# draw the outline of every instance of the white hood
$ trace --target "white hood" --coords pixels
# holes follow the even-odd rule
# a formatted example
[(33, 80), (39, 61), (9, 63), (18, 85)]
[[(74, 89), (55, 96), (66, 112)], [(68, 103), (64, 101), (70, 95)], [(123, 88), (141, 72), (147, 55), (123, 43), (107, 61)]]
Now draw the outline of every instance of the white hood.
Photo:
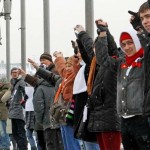
[[(131, 26), (130, 28), (126, 28), (125, 31), (124, 29), (120, 35), (120, 38), (123, 33), (127, 33), (131, 36), (133, 41), (135, 45), (136, 51), (139, 51), (141, 48), (142, 47), (138, 37), (137, 34), (137, 33)], [(119, 37), (119, 41), (120, 45), (122, 51), (124, 51), (121, 46), (120, 40), (121, 41)]]

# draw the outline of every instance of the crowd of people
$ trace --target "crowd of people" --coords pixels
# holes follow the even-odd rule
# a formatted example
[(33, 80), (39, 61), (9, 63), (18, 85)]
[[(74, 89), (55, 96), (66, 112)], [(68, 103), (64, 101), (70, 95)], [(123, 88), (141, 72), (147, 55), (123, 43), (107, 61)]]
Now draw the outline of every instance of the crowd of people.
[(28, 61), (36, 70), (35, 75), (30, 75), (20, 68), (15, 67), (11, 69), (11, 79), (9, 83), (5, 78), (0, 78), (0, 150), (10, 150), (10, 140), (13, 145), (13, 150), (27, 150), (29, 141), (32, 150), (120, 150), (122, 143), (124, 150), (149, 150), (150, 148), (150, 59), (150, 0), (141, 5), (138, 12), (128, 11), (131, 16), (130, 20), (131, 26), (121, 31), (119, 41), (119, 48), (117, 45), (112, 34), (110, 33), (107, 22), (101, 19), (96, 20), (95, 24), (97, 28), (97, 36), (94, 41), (81, 25), (76, 25), (74, 28), (77, 40), (71, 41), (74, 52), (73, 56), (65, 57), (62, 51), (54, 51), (53, 56), (45, 51), (39, 58), (40, 65), (28, 57)]

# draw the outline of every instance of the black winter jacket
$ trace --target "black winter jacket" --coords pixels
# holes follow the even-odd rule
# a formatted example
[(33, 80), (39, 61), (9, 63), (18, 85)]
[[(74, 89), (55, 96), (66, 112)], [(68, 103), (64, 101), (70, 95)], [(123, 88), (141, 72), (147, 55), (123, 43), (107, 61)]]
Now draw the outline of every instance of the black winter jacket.
[(144, 99), (143, 112), (144, 114), (148, 114), (149, 116), (150, 112), (150, 35), (146, 34), (138, 34), (139, 39), (143, 48), (144, 48), (144, 79), (145, 77), (144, 84)]
[(90, 112), (88, 127), (89, 131), (92, 132), (103, 132), (116, 131), (120, 131), (120, 119), (117, 113), (116, 105), (117, 91), (117, 67), (111, 67), (109, 68), (103, 65), (101, 62), (103, 56), (99, 54), (100, 48), (101, 47), (105, 48), (105, 50), (109, 40), (109, 49), (108, 54), (111, 56), (115, 55), (115, 56), (119, 55), (117, 53), (117, 48), (113, 38), (110, 33), (106, 36), (105, 43), (107, 40), (107, 44), (104, 46), (103, 40), (101, 41), (98, 37), (98, 39), (95, 44), (96, 60), (97, 62), (100, 66), (94, 82), (93, 90), (89, 100)]

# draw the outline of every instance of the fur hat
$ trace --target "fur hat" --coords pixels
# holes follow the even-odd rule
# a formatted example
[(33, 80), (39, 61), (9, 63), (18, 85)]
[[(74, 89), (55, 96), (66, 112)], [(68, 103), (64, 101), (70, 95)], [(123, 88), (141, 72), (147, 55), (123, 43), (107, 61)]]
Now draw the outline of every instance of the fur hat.
[(46, 52), (45, 52), (40, 56), (40, 60), (43, 59), (49, 60), (50, 62), (54, 62), (52, 60), (52, 56), (50, 54)]

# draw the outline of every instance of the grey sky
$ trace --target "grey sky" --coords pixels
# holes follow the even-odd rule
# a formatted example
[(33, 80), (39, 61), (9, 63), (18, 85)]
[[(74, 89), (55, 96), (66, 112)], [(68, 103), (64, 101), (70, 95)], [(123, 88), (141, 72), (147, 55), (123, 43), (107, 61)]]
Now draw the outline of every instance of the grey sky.
[[(77, 24), (85, 25), (84, 17), (85, 11), (84, 4), (85, 0), (50, 0), (50, 30), (51, 28), (50, 39), (51, 52), (52, 54), (55, 50), (59, 50), (63, 52), (65, 56), (69, 56), (73, 54), (73, 51), (71, 45), (71, 40), (75, 40), (75, 36), (73, 31), (73, 27)], [(100, 18), (108, 22), (109, 28), (111, 32), (115, 38), (118, 44), (118, 38), (120, 33), (122, 29), (130, 25), (129, 21), (130, 15), (126, 12), (129, 10), (138, 11), (139, 6), (146, 0), (94, 0), (94, 20)], [(32, 58), (36, 60), (44, 50), (43, 49), (43, 4), (43, 0), (26, 0), (26, 54), (27, 58)], [(11, 16), (12, 18), (10, 23), (11, 25), (10, 49), (11, 53), (11, 62), (20, 62), (21, 55), (20, 50), (21, 46), (20, 41), (20, 30), (18, 30), (20, 27), (20, 0), (12, 0), (12, 11)], [(6, 59), (6, 47), (5, 42), (6, 44), (5, 33), (5, 20), (1, 16), (0, 21), (2, 40), (2, 46), (0, 46), (0, 61)], [(0, 4), (0, 12), (2, 9), (2, 1)], [(95, 38), (96, 36), (96, 30), (95, 32)]]

